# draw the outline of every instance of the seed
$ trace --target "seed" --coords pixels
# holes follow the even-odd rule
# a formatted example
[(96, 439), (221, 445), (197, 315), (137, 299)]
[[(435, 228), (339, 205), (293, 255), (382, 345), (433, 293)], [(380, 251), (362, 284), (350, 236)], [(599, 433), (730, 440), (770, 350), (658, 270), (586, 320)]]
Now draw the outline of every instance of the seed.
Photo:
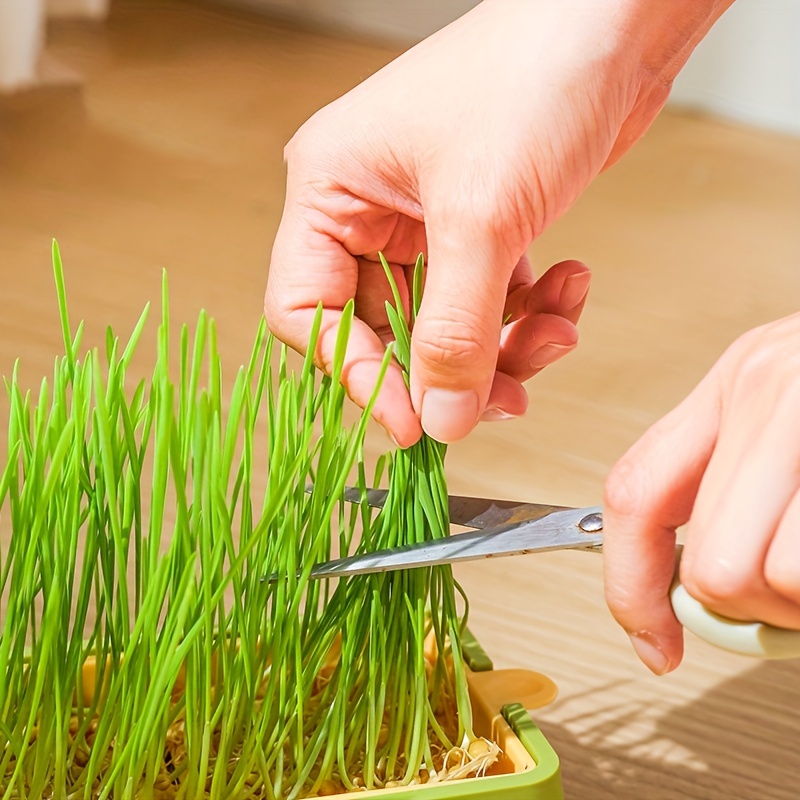
[(378, 747), (382, 747), (388, 741), (389, 735), (389, 730), (388, 726), (384, 724), (380, 729), (377, 743)]
[(438, 650), (438, 644), (435, 635), (432, 633), (426, 637), (424, 645), (424, 654), (426, 661), (430, 664), (434, 664), (437, 662), (439, 653)]
[(487, 755), (490, 751), (490, 745), (485, 739), (479, 738), (470, 743), (467, 749), (469, 756), (473, 759), (477, 759)]

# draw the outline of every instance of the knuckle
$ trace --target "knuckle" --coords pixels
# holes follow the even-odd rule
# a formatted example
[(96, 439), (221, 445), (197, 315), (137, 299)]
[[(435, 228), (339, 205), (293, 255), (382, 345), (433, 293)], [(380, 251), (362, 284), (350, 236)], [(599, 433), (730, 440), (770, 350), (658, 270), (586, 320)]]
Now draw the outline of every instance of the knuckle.
[(289, 334), (289, 322), (293, 309), (291, 305), (285, 300), (285, 295), (275, 292), (268, 288), (264, 301), (264, 314), (268, 329), (273, 334), (279, 339), (285, 341)]
[(781, 320), (747, 332), (736, 340), (723, 357), (723, 362), (727, 366), (728, 384), (731, 398), (741, 402), (762, 403), (765, 398), (776, 405), (781, 398), (793, 408), (800, 402), (800, 348), (798, 342), (800, 331), (794, 320)]
[(296, 131), (284, 148), (284, 155), (287, 161), (294, 159), (301, 159), (308, 155), (313, 154), (314, 150), (315, 141), (318, 135), (318, 131), (323, 110), (319, 110), (302, 124)]
[(800, 563), (795, 559), (779, 558), (768, 555), (765, 565), (765, 580), (767, 585), (772, 591), (796, 604), (800, 604)]
[[(496, 358), (497, 337), (478, 316), (461, 311), (457, 316), (420, 319), (414, 329), (413, 344), (415, 358), (422, 368), (439, 373), (445, 372), (460, 373), (494, 365)], [(495, 341), (495, 351), (490, 345)]]
[(731, 346), (726, 353), (727, 359), (733, 362), (745, 376), (757, 378), (767, 372), (771, 372), (777, 365), (787, 365), (796, 369), (800, 364), (800, 350), (797, 339), (800, 334), (800, 313), (753, 329), (741, 335)]
[(454, 191), (452, 197), (447, 197), (440, 203), (436, 200), (427, 203), (425, 209), (426, 220), (430, 231), (437, 232), (437, 236), (447, 236), (449, 231), (457, 231), (459, 236), (467, 240), (479, 231), (482, 239), (494, 242), (504, 242), (509, 232), (509, 220), (496, 199), (483, 192), (477, 192), (465, 189)]
[(265, 295), (263, 309), (267, 325), (270, 331), (276, 335), (279, 335), (281, 312), (281, 303), (268, 288)]
[(607, 511), (613, 514), (624, 517), (637, 516), (647, 505), (651, 493), (647, 467), (633, 452), (629, 452), (612, 468), (607, 477), (604, 489), (604, 505)]
[(285, 162), (291, 166), (298, 161), (302, 162), (307, 154), (311, 149), (308, 143), (309, 135), (309, 131), (308, 122), (304, 126), (297, 130), (285, 146), (283, 153)]
[(318, 111), (297, 130), (284, 148), (284, 159), (288, 167), (290, 180), (298, 175), (305, 179), (317, 178), (322, 173), (329, 172), (331, 168), (341, 157), (345, 149), (344, 143), (348, 139), (342, 132), (336, 116), (326, 107)]
[(774, 355), (771, 348), (765, 347), (764, 334), (761, 330), (748, 332), (734, 344), (734, 350), (738, 352), (737, 375), (739, 381), (745, 385), (751, 385), (755, 382), (759, 382), (772, 370)]
[(689, 594), (712, 610), (725, 607), (753, 593), (754, 577), (748, 568), (739, 568), (726, 559), (713, 559), (687, 570), (682, 570), (681, 581)]
[(434, 227), (441, 229), (451, 227), (455, 218), (466, 231), (480, 231), (482, 238), (501, 243), (507, 250), (521, 253), (533, 238), (537, 226), (533, 209), (537, 207), (527, 196), (526, 188), (516, 171), (508, 175), (508, 169), (497, 165), (488, 166), (481, 162), (473, 168), (462, 169), (458, 177), (456, 186), (443, 194), (434, 191), (426, 203), (426, 215)]

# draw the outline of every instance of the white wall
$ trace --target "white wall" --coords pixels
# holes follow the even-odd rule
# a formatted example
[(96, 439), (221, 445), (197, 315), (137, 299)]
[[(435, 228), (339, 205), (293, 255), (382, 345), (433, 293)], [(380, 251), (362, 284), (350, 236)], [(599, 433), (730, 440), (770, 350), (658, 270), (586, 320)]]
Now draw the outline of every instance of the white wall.
[(732, 119), (789, 133), (800, 134), (800, 2), (796, 0), (737, 0), (698, 47), (676, 81), (672, 94), (672, 103), (712, 112)]
[(44, 33), (44, 9), (43, 0), (0, 0), (0, 91), (10, 91), (31, 85), (35, 82), (40, 51), (43, 43)]
[(25, 89), (35, 85), (39, 79), (40, 59), (45, 40), (45, 25), (47, 16), (102, 18), (108, 10), (109, 0), (0, 0), (0, 92), (11, 92)]

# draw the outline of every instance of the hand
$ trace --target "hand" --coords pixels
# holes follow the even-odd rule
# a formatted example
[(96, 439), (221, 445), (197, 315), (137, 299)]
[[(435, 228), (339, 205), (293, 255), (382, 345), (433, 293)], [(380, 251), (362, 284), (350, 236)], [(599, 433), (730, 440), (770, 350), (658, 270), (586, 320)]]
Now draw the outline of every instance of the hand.
[[(309, 120), (287, 146), (288, 176), (286, 205), (273, 250), (265, 308), (270, 327), (283, 340), (304, 353), (318, 302), (325, 310), (316, 360), (324, 369), (330, 362), (341, 308), (355, 296), (357, 320), (352, 332), (343, 380), (350, 396), (363, 406), (371, 396), (388, 332), (384, 303), (391, 296), (376, 253), (384, 252), (404, 293), (408, 269), (420, 251), (427, 254), (428, 268), (425, 300), (413, 334), (410, 397), (397, 367), (388, 373), (374, 413), (401, 446), (411, 445), (425, 431), (448, 442), (466, 435), (480, 419), (519, 415), (528, 402), (521, 382), (576, 346), (576, 324), (590, 283), (587, 269), (579, 262), (563, 262), (536, 283), (525, 255), (528, 245), (572, 204), (601, 169), (621, 156), (645, 131), (666, 100), (673, 77), (700, 38), (730, 0), (674, 0), (655, 13), (647, 0), (596, 0), (579, 4), (538, 0), (486, 0), (474, 10), (408, 52)], [(510, 314), (514, 323), (501, 333), (502, 321)]]
[(659, 674), (675, 669), (683, 654), (682, 630), (672, 611), (667, 595), (673, 576), (676, 527), (688, 525), (679, 578), (688, 592), (712, 611), (733, 619), (758, 620), (780, 627), (800, 629), (800, 313), (749, 332), (738, 340), (723, 356), (691, 395), (635, 444), (611, 472), (606, 485), (605, 534), (606, 595), (612, 613), (630, 635), (636, 651), (651, 670)]

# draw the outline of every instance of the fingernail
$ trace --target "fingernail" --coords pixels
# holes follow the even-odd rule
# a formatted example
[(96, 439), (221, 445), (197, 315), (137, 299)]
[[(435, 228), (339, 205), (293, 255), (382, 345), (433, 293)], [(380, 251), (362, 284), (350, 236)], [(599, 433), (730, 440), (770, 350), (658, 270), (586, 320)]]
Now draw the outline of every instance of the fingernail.
[(481, 416), (481, 421), (487, 421), (491, 422), (496, 421), (500, 421), (514, 419), (518, 418), (517, 415), (512, 414), (499, 407), (494, 407), (492, 408), (487, 408)]
[(669, 671), (670, 667), (669, 660), (658, 644), (658, 639), (651, 633), (647, 631), (640, 631), (629, 635), (633, 647), (639, 657), (650, 670), (657, 675), (662, 675)]
[(587, 295), (591, 281), (591, 273), (587, 271), (574, 274), (569, 276), (565, 279), (563, 284), (559, 302), (560, 307), (564, 310), (572, 309), (581, 303)]
[(534, 369), (541, 369), (551, 364), (572, 350), (573, 347), (566, 345), (551, 343), (543, 346), (534, 351), (529, 361), (530, 367)]
[(422, 402), (421, 415), (421, 424), (426, 433), (436, 440), (447, 443), (464, 437), (473, 429), (478, 420), (479, 408), (479, 398), (474, 390), (454, 390), (433, 388), (425, 391)]

